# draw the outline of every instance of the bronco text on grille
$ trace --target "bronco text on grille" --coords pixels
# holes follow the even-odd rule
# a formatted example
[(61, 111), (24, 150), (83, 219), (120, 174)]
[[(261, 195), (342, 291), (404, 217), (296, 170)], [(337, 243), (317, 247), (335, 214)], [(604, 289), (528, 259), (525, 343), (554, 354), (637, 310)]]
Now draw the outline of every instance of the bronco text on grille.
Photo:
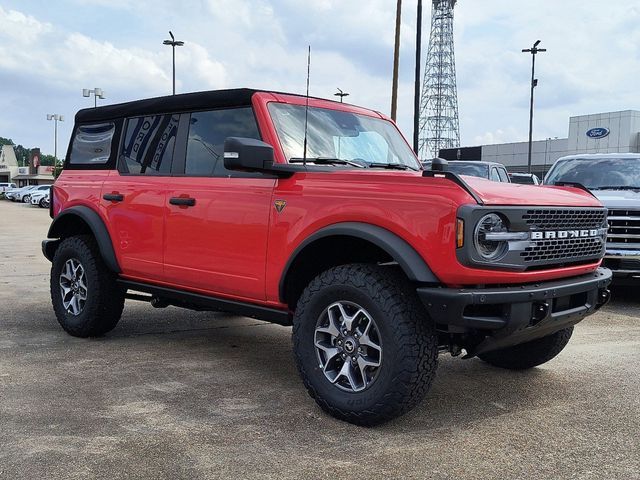
[(528, 226), (531, 231), (531, 243), (520, 255), (525, 263), (539, 262), (553, 260), (560, 260), (564, 263), (573, 263), (591, 260), (602, 256), (605, 245), (605, 230), (606, 213), (605, 209), (536, 209), (528, 211), (522, 215), (522, 219)]

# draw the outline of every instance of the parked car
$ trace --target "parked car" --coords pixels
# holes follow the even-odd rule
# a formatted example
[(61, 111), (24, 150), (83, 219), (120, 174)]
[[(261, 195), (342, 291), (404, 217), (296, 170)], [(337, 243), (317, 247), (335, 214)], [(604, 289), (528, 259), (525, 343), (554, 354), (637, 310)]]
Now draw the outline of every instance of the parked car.
[[(465, 175), (488, 179), (493, 181), (510, 183), (510, 180), (506, 168), (502, 164), (494, 162), (474, 161), (462, 161), (456, 160), (448, 162), (448, 171), (461, 175)], [(431, 161), (430, 160), (422, 162), (424, 170), (431, 170)]]
[(49, 191), (51, 185), (37, 185), (32, 187), (28, 190), (23, 191), (25, 192), (18, 192), (14, 197), (16, 201), (21, 201), (24, 203), (30, 203), (31, 197), (32, 194), (43, 191)]
[(0, 183), (0, 192), (3, 193), (7, 190), (16, 188), (16, 184), (14, 183)]
[(536, 185), (540, 185), (541, 183), (539, 179), (536, 174), (522, 173), (509, 173), (509, 176), (511, 183), (521, 184)]
[(608, 232), (604, 265), (613, 271), (615, 284), (627, 284), (636, 285), (640, 284), (640, 154), (628, 153), (614, 153), (565, 156), (557, 160), (545, 177), (545, 184), (578, 183), (589, 189), (608, 209)]
[(380, 423), (404, 413), (419, 403), (434, 380), (439, 352), (478, 358), (498, 367), (520, 370), (535, 367), (555, 357), (569, 342), (574, 325), (606, 303), (611, 272), (600, 267), (606, 231), (606, 211), (594, 196), (576, 187), (537, 187), (496, 183), (447, 171), (447, 162), (434, 162), (435, 170), (425, 171), (392, 120), (378, 112), (332, 101), (283, 93), (238, 89), (168, 96), (82, 110), (77, 114), (64, 169), (51, 190), (52, 224), (41, 249), (52, 263), (50, 284), (53, 312), (64, 330), (77, 337), (101, 336), (116, 327), (127, 299), (142, 300), (145, 296), (126, 292), (144, 292), (154, 307), (176, 306), (201, 310), (226, 311), (293, 327), (293, 353), (303, 383), (321, 408), (340, 419), (363, 425)]
[(6, 198), (11, 200), (15, 202), (16, 201), (23, 201), (24, 196), (36, 188), (38, 186), (32, 185), (28, 186), (20, 187), (19, 188), (8, 190), (5, 193)]
[(33, 205), (37, 205), (43, 208), (49, 208), (50, 186), (49, 188), (36, 191), (30, 195), (30, 203)]

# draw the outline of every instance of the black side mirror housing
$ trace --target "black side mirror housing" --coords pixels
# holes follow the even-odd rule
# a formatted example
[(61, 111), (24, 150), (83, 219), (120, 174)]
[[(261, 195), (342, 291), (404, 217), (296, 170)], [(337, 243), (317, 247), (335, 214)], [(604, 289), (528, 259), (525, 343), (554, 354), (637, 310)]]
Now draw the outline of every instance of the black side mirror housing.
[(437, 157), (433, 159), (432, 158), (431, 166), (431, 170), (434, 171), (439, 172), (443, 172), (448, 171), (448, 161), (444, 159)]
[(224, 167), (230, 170), (255, 171), (271, 171), (274, 163), (274, 152), (272, 146), (262, 141), (253, 138), (235, 137), (227, 137), (224, 143)]

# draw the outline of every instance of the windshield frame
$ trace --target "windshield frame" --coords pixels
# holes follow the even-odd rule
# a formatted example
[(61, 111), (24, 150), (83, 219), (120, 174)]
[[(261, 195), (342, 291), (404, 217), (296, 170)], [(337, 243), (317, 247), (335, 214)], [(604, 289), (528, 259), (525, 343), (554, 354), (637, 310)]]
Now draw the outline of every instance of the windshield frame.
[[(409, 144), (394, 123), (380, 115), (371, 114), (358, 107), (338, 108), (342, 105), (327, 101), (320, 105), (309, 105), (309, 126), (316, 125), (318, 132), (314, 135), (307, 127), (307, 153), (308, 165), (314, 165), (313, 159), (338, 158), (352, 162), (354, 159), (365, 166), (385, 164), (393, 166), (404, 165), (411, 170), (420, 171), (422, 167)], [(298, 152), (295, 148), (302, 150), (302, 141), (304, 137), (303, 114), (307, 106), (303, 104), (278, 101), (266, 102), (266, 109), (286, 163), (291, 163), (291, 159), (299, 159), (304, 156), (302, 151)], [(360, 157), (349, 158), (349, 154), (338, 154), (339, 148), (334, 142), (338, 139), (359, 138), (363, 133), (377, 135), (380, 139), (378, 143), (380, 147), (386, 147), (386, 154), (381, 158), (377, 155), (367, 159)], [(331, 135), (345, 132), (334, 117), (347, 119), (357, 128), (353, 130), (358, 135)], [(283, 114), (296, 112), (296, 121), (290, 124), (288, 134), (283, 125)], [(363, 137), (364, 144), (370, 152), (375, 146), (374, 141)], [(334, 167), (351, 169), (362, 168), (355, 165), (335, 163)], [(315, 150), (309, 147), (309, 138), (316, 142)], [(287, 146), (284, 139), (288, 136), (295, 140)], [(398, 161), (387, 161), (391, 156)], [(324, 142), (324, 150), (318, 147)], [(372, 128), (356, 129), (363, 126)], [(359, 150), (352, 145), (351, 150)], [(329, 144), (333, 144), (332, 152)]]

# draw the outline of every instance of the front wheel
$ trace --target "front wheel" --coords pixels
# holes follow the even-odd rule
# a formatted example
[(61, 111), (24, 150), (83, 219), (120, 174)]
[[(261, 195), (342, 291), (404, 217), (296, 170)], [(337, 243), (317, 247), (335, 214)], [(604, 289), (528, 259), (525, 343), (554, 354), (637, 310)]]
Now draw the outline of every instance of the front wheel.
[(71, 335), (79, 337), (91, 337), (100, 336), (112, 330), (118, 322), (123, 311), (125, 290), (117, 285), (115, 276), (104, 264), (97, 245), (93, 237), (85, 235), (66, 238), (61, 242), (54, 255), (51, 271), (50, 288), (52, 302), (57, 319), (64, 330)]
[(572, 335), (573, 330), (572, 326), (547, 336), (507, 348), (489, 352), (478, 355), (480, 359), (494, 366), (507, 369), (516, 370), (521, 370), (533, 368), (547, 362), (559, 354), (567, 345)]
[(39, 201), (39, 206), (42, 208), (48, 208), (49, 206), (49, 200), (45, 198), (44, 198)]
[(364, 264), (350, 264), (329, 269), (314, 279), (304, 291), (297, 305), (293, 329), (294, 354), (299, 372), (308, 391), (321, 408), (337, 418), (360, 425), (373, 425), (389, 420), (406, 412), (419, 403), (428, 391), (436, 372), (438, 351), (434, 325), (428, 318), (414, 290), (405, 277), (393, 268)]

